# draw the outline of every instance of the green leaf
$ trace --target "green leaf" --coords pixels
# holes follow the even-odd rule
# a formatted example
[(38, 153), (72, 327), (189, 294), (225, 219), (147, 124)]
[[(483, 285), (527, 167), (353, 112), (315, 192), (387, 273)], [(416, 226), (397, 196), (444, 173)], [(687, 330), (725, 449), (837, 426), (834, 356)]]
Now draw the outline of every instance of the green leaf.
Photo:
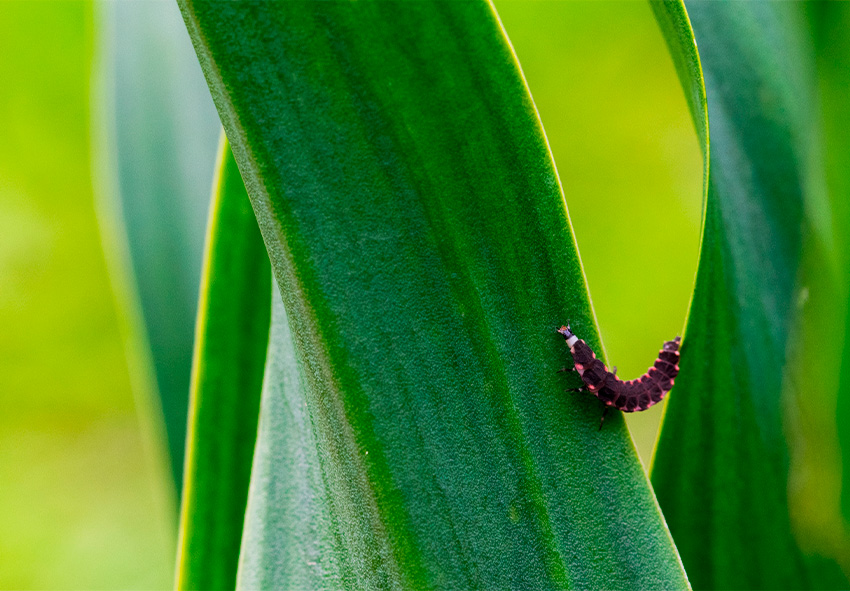
[[(834, 558), (841, 564), (846, 576), (850, 576), (850, 475), (847, 459), (850, 455), (850, 345), (848, 341), (850, 280), (850, 187), (850, 119), (847, 112), (846, 92), (850, 81), (850, 38), (846, 35), (850, 22), (850, 6), (844, 3), (809, 3), (808, 8), (817, 63), (817, 78), (820, 97), (819, 137), (810, 159), (819, 176), (815, 178), (813, 196), (807, 199), (807, 222), (800, 275), (799, 315), (788, 374), (787, 400), (793, 407), (795, 420), (787, 428), (790, 440), (791, 462), (789, 481), (789, 503), (794, 530), (803, 547)], [(844, 317), (844, 323), (835, 320)]]
[(106, 120), (113, 152), (117, 190), (110, 197), (116, 199), (114, 206), (129, 255), (128, 266), (143, 322), (143, 334), (153, 367), (155, 392), (159, 395), (172, 472), (178, 500), (182, 481), (194, 328), (211, 179), (220, 124), (192, 48), (182, 26), (179, 12), (173, 4), (152, 2), (99, 3), (102, 16), (107, 100), (99, 116)]
[(682, 0), (664, 1), (651, 0), (650, 5), (667, 42), (676, 70), (685, 92), (687, 103), (692, 115), (701, 147), (707, 162), (708, 148), (708, 111), (703, 73), (691, 24)]
[[(834, 213), (833, 226), (837, 240), (839, 277), (843, 278), (842, 289), (845, 319), (840, 366), (841, 379), (837, 399), (836, 427), (842, 471), (838, 488), (840, 492), (840, 511), (843, 530), (839, 550), (845, 574), (850, 578), (850, 286), (848, 281), (850, 265), (850, 112), (847, 107), (847, 90), (850, 86), (850, 36), (846, 35), (850, 27), (850, 5), (843, 3), (826, 3), (817, 6), (821, 9), (818, 45), (820, 61), (822, 104), (825, 132), (824, 158), (827, 168), (827, 181)], [(835, 371), (834, 365), (825, 371)]]
[(177, 589), (234, 589), (257, 427), (265, 355), (269, 336), (271, 273), (267, 254), (243, 182), (225, 138), (221, 142), (208, 237), (206, 260), (202, 278), (197, 337), (190, 403), (189, 430), (178, 558)]
[(590, 396), (569, 396), (562, 391), (575, 382), (556, 373), (569, 353), (555, 329), (566, 320), (599, 351), (599, 341), (557, 177), (532, 103), (493, 9), (485, 2), (347, 3), (182, 3), (185, 17), (255, 208), (284, 303), (276, 313), (239, 577), (242, 588), (685, 588), (688, 584), (619, 414), (598, 431), (601, 403)]
[(700, 68), (683, 24), (690, 17), (704, 73), (710, 128), (710, 157), (702, 250), (694, 296), (682, 348), (681, 373), (667, 407), (651, 475), (655, 489), (694, 588), (834, 588), (848, 585), (834, 561), (805, 553), (792, 532), (788, 506), (789, 451), (783, 428), (783, 375), (787, 362), (786, 352), (795, 311), (810, 175), (809, 149), (816, 136), (807, 108), (814, 99), (813, 57), (805, 40), (808, 32), (803, 5), (786, 3), (697, 3), (688, 3), (688, 15), (681, 4), (658, 5), (655, 11), (674, 53), (689, 56), (692, 65), (680, 69), (689, 98)]

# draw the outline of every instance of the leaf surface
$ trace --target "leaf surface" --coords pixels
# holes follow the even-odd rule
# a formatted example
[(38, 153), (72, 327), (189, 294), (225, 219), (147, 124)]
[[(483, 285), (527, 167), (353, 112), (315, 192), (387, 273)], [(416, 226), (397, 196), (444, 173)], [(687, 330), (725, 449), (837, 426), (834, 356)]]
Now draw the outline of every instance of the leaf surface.
[(815, 97), (814, 60), (802, 4), (693, 2), (687, 4), (661, 3), (653, 4), (674, 56), (686, 56), (680, 74), (700, 131), (704, 128), (694, 87), (699, 71), (694, 43), (683, 31), (690, 16), (704, 76), (710, 129), (704, 150), (709, 160), (702, 250), (695, 290), (682, 349), (681, 372), (668, 404), (651, 472), (655, 491), (695, 588), (835, 588), (848, 585), (834, 561), (806, 553), (793, 534), (788, 505), (789, 451), (784, 429), (783, 378), (788, 362), (787, 346), (795, 318), (806, 209), (812, 175), (808, 158), (814, 131), (807, 107)]
[(569, 354), (555, 328), (567, 321), (599, 351), (599, 343), (560, 187), (533, 104), (492, 8), (484, 2), (353, 3), (182, 3), (184, 14), (255, 208), (282, 297), (275, 316), (239, 578), (242, 588), (685, 588), (687, 582), (620, 416), (598, 429), (601, 404), (591, 397), (563, 394), (576, 382), (557, 373)]
[(122, 261), (133, 283), (128, 288), (141, 315), (140, 335), (153, 368), (153, 391), (158, 394), (173, 479), (179, 503), (183, 467), (194, 331), (211, 179), (214, 171), (216, 144), (220, 124), (176, 7), (168, 3), (148, 2), (100, 3), (106, 83), (102, 91), (107, 95), (99, 114), (107, 123), (116, 189), (110, 196), (129, 261)]
[(208, 233), (206, 260), (202, 276), (197, 337), (191, 389), (187, 451), (178, 558), (177, 589), (234, 589), (258, 421), (260, 397), (269, 332), (271, 276), (269, 261), (246, 190), (227, 141), (223, 138), (221, 144)]

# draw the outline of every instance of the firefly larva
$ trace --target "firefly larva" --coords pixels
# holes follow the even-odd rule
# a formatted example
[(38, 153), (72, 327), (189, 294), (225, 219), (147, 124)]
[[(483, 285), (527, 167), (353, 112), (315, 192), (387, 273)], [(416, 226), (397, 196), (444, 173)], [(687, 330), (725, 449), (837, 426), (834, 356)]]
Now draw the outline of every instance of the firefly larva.
[(588, 345), (572, 333), (569, 326), (563, 326), (557, 331), (565, 337), (574, 361), (574, 370), (579, 374), (586, 387), (573, 389), (575, 391), (589, 391), (608, 406), (627, 412), (643, 411), (660, 402), (672, 387), (679, 370), (679, 346), (681, 338), (677, 336), (674, 340), (665, 342), (655, 362), (642, 377), (624, 382), (616, 376), (616, 367), (612, 373), (595, 355)]

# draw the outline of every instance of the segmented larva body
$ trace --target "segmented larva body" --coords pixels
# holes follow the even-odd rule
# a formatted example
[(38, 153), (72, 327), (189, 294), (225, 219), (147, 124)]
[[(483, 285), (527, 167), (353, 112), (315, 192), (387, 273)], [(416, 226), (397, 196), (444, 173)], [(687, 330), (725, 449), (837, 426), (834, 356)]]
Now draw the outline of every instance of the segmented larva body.
[(601, 362), (586, 343), (574, 335), (567, 326), (563, 326), (557, 331), (565, 337), (574, 361), (574, 368), (586, 385), (586, 389), (609, 406), (627, 412), (635, 412), (645, 410), (662, 400), (672, 387), (679, 370), (679, 346), (681, 338), (677, 336), (674, 340), (665, 342), (655, 362), (642, 377), (634, 380), (622, 381)]

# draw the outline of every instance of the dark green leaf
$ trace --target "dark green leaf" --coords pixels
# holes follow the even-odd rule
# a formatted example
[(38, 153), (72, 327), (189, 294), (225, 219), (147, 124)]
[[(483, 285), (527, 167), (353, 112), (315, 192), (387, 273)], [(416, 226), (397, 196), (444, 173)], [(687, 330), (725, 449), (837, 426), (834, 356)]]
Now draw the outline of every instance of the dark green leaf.
[(591, 397), (564, 395), (563, 388), (576, 382), (555, 373), (569, 354), (555, 329), (566, 320), (597, 349), (599, 344), (561, 193), (535, 110), (493, 11), (485, 2), (238, 3), (183, 3), (185, 16), (258, 216), (285, 307), (277, 313), (241, 562), (240, 583), (245, 588), (682, 588), (688, 585), (619, 415), (598, 429), (601, 404)]
[(228, 143), (222, 140), (208, 236), (206, 260), (202, 281), (198, 330), (192, 382), (186, 469), (178, 553), (177, 589), (234, 589), (257, 428), (260, 397), (270, 321), (270, 266), (253, 211)]
[[(680, 32), (690, 15), (704, 73), (710, 126), (710, 161), (701, 259), (682, 352), (681, 373), (667, 409), (653, 467), (653, 485), (695, 588), (834, 588), (848, 585), (834, 561), (805, 554), (793, 534), (788, 509), (789, 454), (783, 426), (783, 375), (797, 297), (797, 283), (803, 240), (804, 213), (810, 172), (808, 157), (814, 135), (808, 107), (814, 97), (814, 59), (807, 41), (808, 29), (802, 5), (787, 3), (688, 3), (688, 16), (681, 4), (664, 3), (655, 9), (673, 50), (694, 62), (693, 42)], [(699, 64), (680, 68), (688, 97), (692, 97)]]

